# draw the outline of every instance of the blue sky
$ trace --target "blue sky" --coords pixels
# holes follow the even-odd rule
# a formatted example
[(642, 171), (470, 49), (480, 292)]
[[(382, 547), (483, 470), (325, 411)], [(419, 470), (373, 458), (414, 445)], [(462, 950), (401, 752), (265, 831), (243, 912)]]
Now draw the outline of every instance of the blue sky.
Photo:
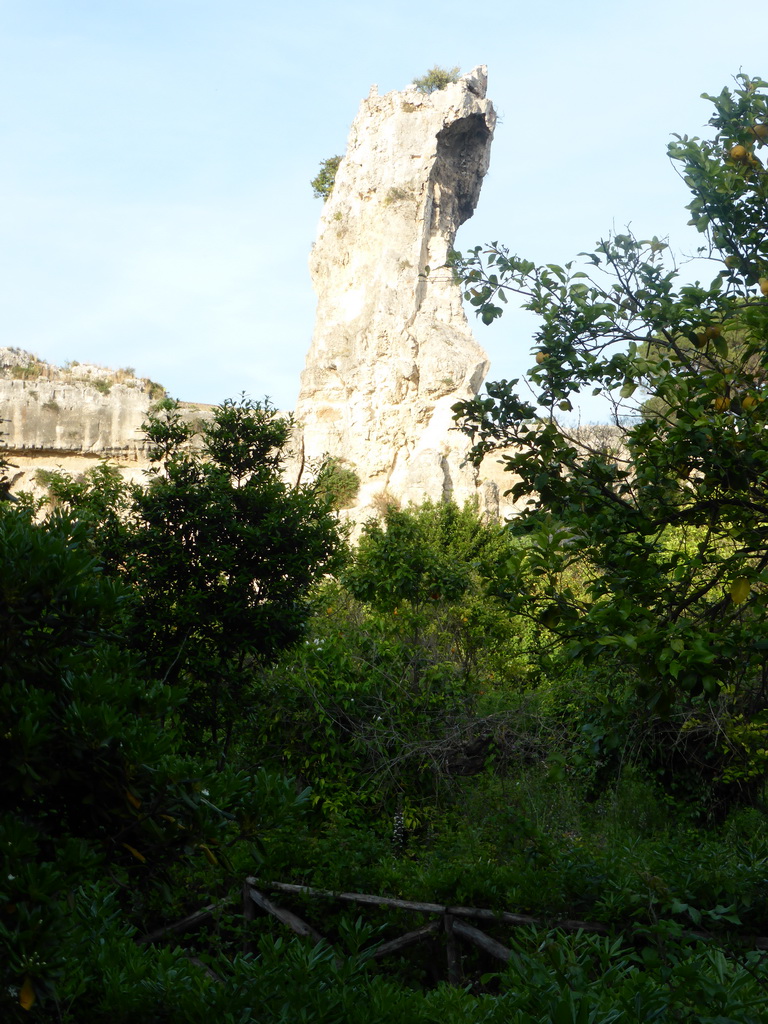
[[(692, 252), (699, 240), (686, 226), (686, 190), (665, 156), (670, 133), (702, 134), (710, 111), (700, 92), (719, 92), (739, 70), (765, 76), (766, 10), (754, 2), (731, 8), (706, 0), (651, 0), (637, 5), (589, 0), (470, 7), (455, 0), (432, 3), (268, 3), (252, 0), (0, 0), (0, 138), (0, 344), (16, 345), (54, 362), (75, 360), (134, 367), (185, 400), (217, 402), (245, 391), (256, 399), (268, 394), (280, 408), (292, 408), (312, 330), (314, 303), (306, 262), (321, 210), (308, 185), (323, 158), (344, 151), (350, 122), (374, 81), (381, 92), (402, 88), (432, 65), (489, 66), (489, 94), (500, 115), (489, 172), (475, 216), (460, 230), (460, 249), (496, 239), (537, 262), (564, 262), (614, 228), (669, 237), (677, 252)], [(491, 327), (474, 329), (492, 359), (491, 379), (519, 375), (529, 364), (533, 319), (513, 311)]]

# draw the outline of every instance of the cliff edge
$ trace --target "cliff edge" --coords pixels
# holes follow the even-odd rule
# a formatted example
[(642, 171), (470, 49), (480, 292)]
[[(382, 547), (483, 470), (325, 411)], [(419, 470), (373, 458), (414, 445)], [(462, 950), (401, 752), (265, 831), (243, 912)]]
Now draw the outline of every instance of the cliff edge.
[[(147, 378), (138, 378), (132, 368), (112, 370), (93, 364), (72, 363), (62, 368), (48, 363), (21, 349), (0, 347), (0, 451), (11, 464), (7, 474), (11, 491), (25, 491), (37, 497), (45, 495), (44, 472), (62, 470), (75, 476), (105, 461), (117, 467), (126, 480), (143, 482), (149, 466), (142, 428), (155, 402), (166, 397), (165, 388)], [(190, 422), (207, 415), (205, 407), (185, 405), (180, 410)]]

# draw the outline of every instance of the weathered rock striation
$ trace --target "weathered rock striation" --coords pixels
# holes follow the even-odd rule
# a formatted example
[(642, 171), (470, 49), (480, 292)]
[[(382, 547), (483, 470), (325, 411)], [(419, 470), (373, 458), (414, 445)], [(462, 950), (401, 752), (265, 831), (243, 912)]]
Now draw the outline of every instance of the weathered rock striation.
[(482, 507), (498, 506), (497, 487), (490, 482), (482, 495), (483, 479), (465, 461), (468, 443), (453, 427), (451, 405), (477, 394), (489, 367), (488, 357), (472, 336), (462, 307), (460, 287), (445, 265), (459, 226), (473, 214), (488, 165), (496, 115), (486, 95), (487, 70), (480, 66), (445, 89), (426, 95), (412, 88), (379, 96), (374, 86), (352, 125), (347, 149), (322, 215), (309, 265), (318, 300), (315, 328), (296, 407), (304, 465), (329, 455), (356, 470), (362, 484), (352, 517), (358, 520), (388, 499), (404, 502), (452, 498), (460, 502), (480, 493)]

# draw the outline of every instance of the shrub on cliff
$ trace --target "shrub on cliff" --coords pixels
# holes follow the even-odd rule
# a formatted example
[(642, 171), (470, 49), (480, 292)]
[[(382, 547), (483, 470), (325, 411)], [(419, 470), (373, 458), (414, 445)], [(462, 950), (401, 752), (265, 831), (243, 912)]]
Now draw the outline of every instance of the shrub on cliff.
[(418, 91), (425, 94), (429, 94), (441, 90), (458, 81), (460, 74), (460, 68), (457, 66), (448, 69), (435, 65), (422, 76), (415, 78), (412, 83)]
[(315, 482), (315, 491), (322, 498), (335, 510), (345, 509), (354, 506), (360, 488), (360, 479), (356, 471), (341, 459), (328, 457)]
[(337, 171), (342, 158), (342, 155), (336, 155), (321, 162), (319, 172), (311, 182), (314, 198), (322, 198), (325, 202), (329, 197), (333, 188)]

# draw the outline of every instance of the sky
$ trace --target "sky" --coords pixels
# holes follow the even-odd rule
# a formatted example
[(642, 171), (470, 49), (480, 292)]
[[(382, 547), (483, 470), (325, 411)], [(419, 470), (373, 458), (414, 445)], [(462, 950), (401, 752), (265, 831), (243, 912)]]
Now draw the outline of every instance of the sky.
[[(500, 117), (476, 215), (459, 230), (458, 249), (495, 241), (536, 262), (566, 262), (614, 229), (668, 238), (676, 254), (692, 254), (701, 239), (686, 226), (688, 191), (665, 155), (672, 134), (705, 135), (711, 106), (699, 94), (720, 92), (739, 71), (766, 77), (765, 41), (768, 13), (755, 1), (732, 8), (707, 0), (650, 0), (632, 5), (615, 0), (556, 0), (475, 7), (453, 0), (424, 4), (410, 2), (205, 0), (0, 0), (0, 345), (17, 346), (57, 364), (75, 360), (136, 369), (182, 400), (215, 403), (242, 393), (292, 409), (312, 333), (315, 303), (306, 263), (322, 207), (309, 186), (322, 160), (345, 150), (349, 127), (372, 82), (383, 92), (403, 88), (433, 65), (489, 68), (489, 95)], [(490, 380), (520, 376), (530, 364), (534, 317), (514, 309), (488, 328), (469, 313), (475, 335), (491, 357)], [(599, 409), (584, 406), (584, 419), (601, 419)], [(698, 276), (683, 264), (682, 276)]]

